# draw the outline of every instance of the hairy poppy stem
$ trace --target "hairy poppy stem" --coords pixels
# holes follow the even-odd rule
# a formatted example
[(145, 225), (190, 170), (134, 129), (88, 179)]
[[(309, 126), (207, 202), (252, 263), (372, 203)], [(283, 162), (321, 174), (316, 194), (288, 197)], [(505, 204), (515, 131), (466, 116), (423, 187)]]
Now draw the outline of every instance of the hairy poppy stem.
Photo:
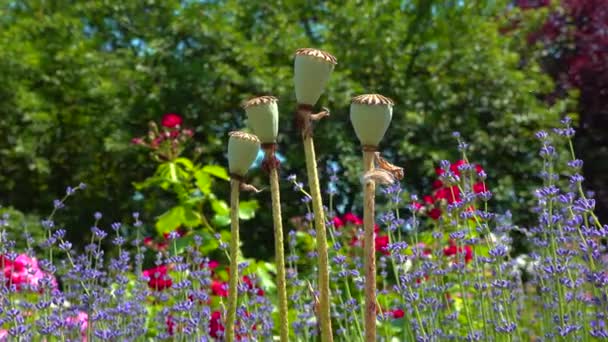
[[(365, 269), (365, 340), (368, 342), (376, 342), (376, 270), (374, 230), (375, 220), (374, 216), (375, 212), (375, 182), (370, 179), (363, 184), (364, 188), (364, 247)], [(374, 169), (374, 151), (363, 150), (363, 164), (364, 174)]]
[(312, 200), (316, 233), (318, 260), (319, 258), (319, 286), (320, 292), (318, 317), (320, 321), (319, 323), (321, 330), (321, 342), (333, 342), (330, 311), (330, 297), (329, 278), (328, 261), (327, 240), (325, 223), (325, 219), (318, 177), (316, 159), (313, 138), (309, 135), (304, 135), (303, 140), (308, 178)]
[[(271, 192), (275, 247), (275, 259), (277, 271), (277, 288), (279, 304), (279, 319), (280, 341), (285, 342), (289, 340), (289, 329), (288, 310), (286, 284), (285, 267), (283, 230), (281, 208), (278, 172), (276, 165), (269, 169)], [(266, 159), (274, 159), (274, 151), (271, 149), (265, 149)]]
[(240, 181), (235, 179), (230, 180), (231, 190), (231, 195), (230, 199), (231, 207), (231, 228), (230, 251), (230, 268), (229, 281), (228, 302), (228, 306), (225, 325), (226, 341), (229, 342), (233, 342), (235, 334), (234, 329), (236, 317), (237, 298), (238, 296), (237, 290), (238, 278), (238, 265), (239, 243), (239, 218), (238, 214), (239, 210)]

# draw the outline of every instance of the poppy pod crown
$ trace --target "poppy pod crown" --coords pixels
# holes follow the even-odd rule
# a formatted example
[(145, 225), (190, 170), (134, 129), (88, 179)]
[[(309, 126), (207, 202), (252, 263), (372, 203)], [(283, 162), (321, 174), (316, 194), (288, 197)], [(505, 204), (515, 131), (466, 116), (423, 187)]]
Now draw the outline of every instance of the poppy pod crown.
[(229, 173), (244, 177), (256, 158), (260, 147), (260, 140), (255, 135), (246, 133), (241, 131), (237, 131), (229, 133), (228, 152)]
[(391, 121), (394, 102), (390, 98), (377, 94), (368, 94), (355, 97), (351, 100), (350, 113), (350, 117), (356, 134), (362, 145), (377, 146), (382, 139)]
[(250, 127), (260, 140), (263, 143), (275, 143), (278, 135), (278, 113), (277, 98), (270, 96), (260, 96), (246, 101), (243, 105), (248, 118), (248, 123)]
[(324, 51), (310, 48), (303, 48), (297, 50), (295, 54), (295, 60), (294, 64), (295, 74), (294, 79), (296, 96), (298, 104), (315, 105), (322, 93), (337, 62), (336, 58), (330, 54)]

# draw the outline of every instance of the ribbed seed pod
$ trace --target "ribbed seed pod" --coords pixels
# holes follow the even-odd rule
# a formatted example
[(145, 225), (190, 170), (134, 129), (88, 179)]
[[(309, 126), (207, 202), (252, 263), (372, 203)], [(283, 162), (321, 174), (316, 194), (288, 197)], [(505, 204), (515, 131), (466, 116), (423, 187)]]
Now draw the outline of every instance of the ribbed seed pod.
[(248, 123), (250, 127), (260, 140), (263, 143), (275, 143), (278, 135), (278, 113), (277, 98), (270, 96), (260, 96), (246, 101), (243, 105), (248, 118)]
[(320, 50), (309, 48), (303, 48), (297, 50), (295, 54), (295, 63), (294, 61), (295, 77), (294, 75), (296, 97), (298, 104), (304, 104), (314, 106), (323, 92), (332, 71), (337, 63), (337, 59), (329, 53)]
[(260, 147), (260, 141), (257, 136), (240, 131), (234, 131), (229, 134), (228, 153), (229, 173), (244, 177), (256, 158)]
[(392, 115), (394, 102), (390, 99), (381, 95), (375, 94), (365, 94), (353, 98), (351, 102), (350, 113), (350, 117), (356, 134), (362, 145), (373, 146), (377, 146), (384, 136), (392, 119)]

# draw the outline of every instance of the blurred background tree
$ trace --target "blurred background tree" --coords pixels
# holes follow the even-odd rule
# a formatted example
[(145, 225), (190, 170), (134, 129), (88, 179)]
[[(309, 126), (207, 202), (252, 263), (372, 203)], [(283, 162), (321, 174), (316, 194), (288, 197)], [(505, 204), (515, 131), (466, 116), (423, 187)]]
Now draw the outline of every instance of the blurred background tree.
[[(342, 168), (338, 185), (343, 210), (358, 210), (360, 149), (348, 118), (349, 99), (356, 94), (378, 92), (396, 100), (394, 120), (380, 148), (391, 161), (406, 168), (405, 188), (419, 194), (429, 193), (435, 167), (441, 159), (457, 160), (459, 153), (451, 131), (459, 131), (471, 145), (470, 159), (482, 164), (489, 173), (488, 187), (497, 194), (492, 203), (498, 211), (510, 209), (517, 224), (530, 223), (531, 187), (539, 183), (536, 174), (540, 169), (533, 134), (539, 129), (554, 125), (559, 117), (576, 107), (571, 91), (545, 101), (556, 90), (550, 74), (541, 68), (544, 45), (530, 44), (529, 33), (547, 18), (549, 10), (528, 11), (509, 1), (321, 1), (287, 0), (272, 2), (233, 0), (217, 1), (165, 0), (125, 1), (13, 0), (0, 4), (0, 189), (3, 204), (9, 204), (22, 211), (40, 215), (49, 211), (52, 200), (65, 192), (65, 186), (85, 182), (89, 187), (62, 217), (73, 236), (79, 236), (95, 210), (103, 212), (106, 223), (128, 217), (133, 210), (142, 210), (142, 202), (134, 199), (133, 182), (144, 180), (156, 167), (141, 150), (130, 148), (130, 138), (144, 134), (148, 120), (158, 120), (165, 112), (179, 113), (194, 130), (205, 162), (225, 165), (226, 133), (246, 125), (240, 102), (256, 95), (271, 94), (278, 97), (283, 119), (280, 130), (280, 151), (287, 157), (282, 168), (284, 177), (291, 173), (304, 176), (300, 142), (291, 123), (295, 100), (292, 82), (293, 52), (300, 47), (318, 47), (334, 54), (339, 62), (320, 104), (331, 108), (332, 116), (317, 125), (315, 139), (321, 168), (337, 162)], [(272, 255), (270, 209), (265, 207), (246, 227), (245, 254), (264, 258)], [(302, 214), (298, 197), (286, 183), (283, 194), (285, 217)], [(253, 173), (253, 183), (264, 184), (259, 170)], [(261, 193), (260, 203), (270, 203), (269, 193)], [(144, 212), (151, 223), (158, 212)], [(228, 184), (220, 195), (227, 198)]]
[(564, 0), (560, 2), (520, 0), (516, 4), (527, 12), (543, 12), (543, 20), (536, 25), (527, 37), (529, 43), (537, 46), (543, 53), (540, 57), (542, 68), (555, 80), (555, 89), (544, 98), (547, 103), (552, 103), (573, 93), (578, 93), (577, 110), (580, 116), (576, 138), (576, 149), (579, 156), (585, 161), (584, 170), (588, 188), (594, 191), (600, 220), (605, 223), (608, 219), (608, 155), (608, 0)]

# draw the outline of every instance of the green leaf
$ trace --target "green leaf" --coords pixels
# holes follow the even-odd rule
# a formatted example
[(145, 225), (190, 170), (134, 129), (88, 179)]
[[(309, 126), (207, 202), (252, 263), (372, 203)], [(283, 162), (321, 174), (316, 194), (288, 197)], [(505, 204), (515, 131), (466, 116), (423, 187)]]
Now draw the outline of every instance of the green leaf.
[(230, 179), (227, 171), (224, 167), (217, 165), (207, 165), (202, 168), (202, 171), (221, 179), (229, 181)]
[(145, 179), (144, 181), (140, 182), (133, 182), (133, 186), (134, 186), (136, 190), (141, 190), (153, 187), (160, 187), (166, 190), (169, 186), (169, 184), (164, 178), (156, 176), (152, 176)]
[(181, 165), (187, 171), (191, 171), (194, 167), (193, 163), (189, 159), (182, 157), (181, 157), (174, 160), (175, 163)]
[(159, 234), (168, 233), (174, 230), (182, 225), (189, 227), (194, 227), (199, 225), (201, 221), (201, 217), (199, 213), (195, 210), (191, 208), (182, 206), (176, 206), (161, 215), (158, 219), (156, 225), (156, 229)]
[(183, 213), (183, 207), (178, 206), (169, 210), (161, 215), (158, 219), (155, 226), (158, 233), (161, 234), (168, 233), (172, 231), (181, 225), (182, 221)]
[(247, 220), (251, 219), (255, 216), (255, 212), (259, 207), (257, 200), (250, 200), (248, 201), (244, 201), (239, 203), (239, 218), (242, 220)]
[(204, 172), (201, 170), (197, 170), (194, 174), (195, 179), (197, 188), (204, 194), (206, 195), (211, 193), (211, 188), (213, 180), (209, 173)]
[(212, 208), (217, 215), (230, 215), (230, 208), (226, 202), (222, 200), (214, 199), (212, 199), (211, 202)]
[(231, 221), (230, 216), (226, 215), (216, 215), (212, 218), (211, 222), (214, 226), (223, 227), (229, 225)]

